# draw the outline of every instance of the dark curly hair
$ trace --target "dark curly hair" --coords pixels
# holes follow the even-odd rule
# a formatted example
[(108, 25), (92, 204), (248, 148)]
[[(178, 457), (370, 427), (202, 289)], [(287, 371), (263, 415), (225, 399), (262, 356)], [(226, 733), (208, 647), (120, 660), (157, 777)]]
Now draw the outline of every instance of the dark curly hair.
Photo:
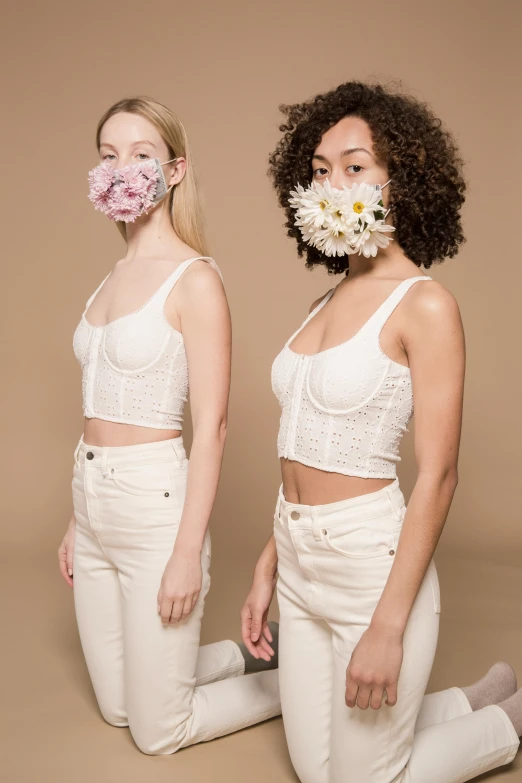
[(289, 193), (299, 183), (305, 185), (312, 181), (312, 156), (325, 132), (346, 116), (357, 116), (368, 124), (377, 156), (387, 167), (390, 178), (390, 198), (392, 223), (396, 227), (395, 238), (408, 257), (418, 266), (428, 268), (434, 263), (455, 255), (465, 238), (462, 231), (460, 211), (466, 186), (462, 173), (462, 161), (453, 138), (427, 105), (407, 95), (392, 91), (384, 86), (352, 81), (302, 103), (278, 107), (287, 119), (279, 128), (283, 136), (269, 157), (269, 170), (280, 204), (286, 211), (288, 235), (296, 239), (300, 257), (306, 254), (306, 266), (324, 265), (332, 275), (349, 271), (349, 256), (329, 257), (303, 241), (300, 229), (294, 223), (295, 213), (288, 203)]

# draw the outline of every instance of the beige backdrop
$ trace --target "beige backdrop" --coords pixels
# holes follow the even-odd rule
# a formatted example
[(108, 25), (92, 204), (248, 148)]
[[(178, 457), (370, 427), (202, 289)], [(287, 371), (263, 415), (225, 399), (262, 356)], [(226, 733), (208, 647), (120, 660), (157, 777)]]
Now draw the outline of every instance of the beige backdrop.
[[(237, 633), (237, 614), (248, 586), (255, 557), (269, 533), (279, 476), (275, 445), (279, 411), (270, 387), (270, 364), (283, 342), (304, 318), (310, 303), (332, 284), (323, 270), (306, 271), (282, 227), (283, 217), (265, 174), (268, 154), (278, 138), (278, 103), (299, 101), (348, 79), (402, 80), (405, 89), (428, 101), (456, 135), (466, 162), (469, 191), (464, 217), (467, 242), (459, 256), (430, 272), (458, 297), (467, 336), (468, 366), (459, 487), (439, 549), (444, 612), (440, 648), (431, 685), (446, 687), (457, 677), (477, 677), (494, 658), (509, 654), (521, 666), (521, 622), (506, 605), (521, 585), (520, 476), (521, 415), (520, 302), (522, 279), (520, 245), (520, 3), (516, 0), (415, 2), (240, 2), (94, 1), (5, 4), (1, 26), (3, 93), (2, 194), (4, 290), (3, 426), (2, 440), (4, 591), (13, 634), (5, 650), (25, 686), (21, 697), (20, 678), (14, 677), (9, 725), (18, 755), (8, 782), (31, 779), (23, 749), (42, 741), (55, 780), (68, 777), (60, 731), (79, 755), (86, 751), (78, 725), (91, 727), (111, 760), (115, 732), (100, 724), (81, 659), (68, 591), (56, 575), (55, 552), (71, 513), (70, 484), (72, 452), (81, 432), (80, 372), (72, 353), (72, 334), (88, 296), (125, 251), (119, 233), (87, 200), (87, 172), (97, 161), (93, 132), (100, 114), (118, 98), (145, 93), (167, 104), (181, 116), (191, 140), (204, 197), (211, 250), (223, 271), (233, 317), (234, 351), (229, 434), (221, 485), (213, 519), (213, 586), (208, 603), (205, 639)], [(183, 780), (196, 780), (210, 758), (225, 764), (229, 750), (236, 756), (236, 780), (252, 777), (251, 754), (271, 758), (258, 774), (293, 781), (278, 721), (265, 727), (183, 754)], [(76, 704), (76, 718), (42, 732), (51, 701), (49, 686), (63, 698), (62, 719), (67, 705)], [(134, 752), (129, 739), (117, 769), (168, 771)], [(400, 478), (408, 494), (415, 478), (411, 432), (404, 444)], [(22, 730), (12, 715), (27, 720), (27, 705), (35, 718)], [(25, 746), (21, 737), (27, 729), (31, 741)]]

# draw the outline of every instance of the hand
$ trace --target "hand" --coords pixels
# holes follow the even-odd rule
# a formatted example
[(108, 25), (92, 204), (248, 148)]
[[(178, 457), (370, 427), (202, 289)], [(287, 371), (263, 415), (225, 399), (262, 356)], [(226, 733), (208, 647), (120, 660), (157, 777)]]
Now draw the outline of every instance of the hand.
[(269, 643), (273, 641), (267, 620), (269, 608), (272, 600), (276, 582), (275, 578), (255, 576), (252, 586), (240, 614), (242, 638), (249, 652), (257, 659), (261, 658), (268, 662), (275, 653)]
[(386, 704), (393, 707), (397, 701), (397, 684), (402, 663), (403, 653), (402, 635), (395, 631), (375, 629), (370, 626), (363, 634), (354, 650), (346, 672), (346, 685), (345, 702), (348, 707), (352, 707), (380, 709), (385, 689), (387, 693)]
[(163, 574), (157, 600), (158, 604), (158, 611), (164, 624), (172, 624), (187, 618), (193, 610), (201, 590), (202, 582), (201, 555), (199, 551), (181, 552), (174, 549)]
[(73, 587), (73, 557), (76, 526), (76, 521), (73, 513), (66, 532), (58, 549), (58, 555), (60, 572), (67, 583), (70, 587)]

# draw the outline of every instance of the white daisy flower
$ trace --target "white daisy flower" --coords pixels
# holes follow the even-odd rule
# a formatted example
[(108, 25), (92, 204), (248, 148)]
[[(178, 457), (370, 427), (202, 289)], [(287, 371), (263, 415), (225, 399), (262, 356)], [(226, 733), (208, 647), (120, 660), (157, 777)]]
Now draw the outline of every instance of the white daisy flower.
[(350, 187), (345, 187), (343, 191), (343, 209), (347, 219), (351, 222), (357, 222), (358, 220), (368, 225), (372, 225), (376, 221), (375, 212), (384, 214), (381, 189), (372, 185), (365, 183), (357, 183)]
[(387, 247), (392, 238), (386, 235), (396, 229), (392, 226), (385, 224), (383, 220), (379, 220), (372, 226), (367, 226), (362, 232), (358, 234), (356, 239), (355, 250), (359, 255), (362, 254), (367, 258), (377, 256), (378, 249)]
[(384, 235), (395, 230), (393, 226), (384, 223), (387, 213), (383, 207), (381, 187), (358, 182), (351, 187), (345, 187), (341, 190), (332, 187), (327, 179), (324, 184), (314, 182), (306, 189), (300, 185), (290, 193), (289, 204), (295, 211), (295, 225), (300, 228), (304, 241), (315, 247), (327, 256), (338, 256), (362, 253), (365, 257), (376, 256), (378, 249), (387, 246), (391, 238)]

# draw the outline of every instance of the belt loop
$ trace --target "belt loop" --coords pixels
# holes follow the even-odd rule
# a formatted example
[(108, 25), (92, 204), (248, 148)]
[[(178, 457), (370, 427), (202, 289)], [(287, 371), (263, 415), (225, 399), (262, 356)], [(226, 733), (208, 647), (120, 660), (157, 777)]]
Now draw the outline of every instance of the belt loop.
[(79, 465), (79, 461), (78, 456), (82, 443), (83, 439), (83, 436), (81, 436), (74, 451), (74, 461), (77, 467)]
[(276, 504), (275, 512), (275, 516), (279, 522), (282, 527), (283, 523), (281, 517), (280, 508), (281, 510), (281, 498), (279, 492), (278, 494)]
[(320, 521), (318, 513), (315, 507), (310, 507), (312, 526), (312, 530), (313, 536), (315, 541), (321, 541), (322, 537), (320, 527)]
[(400, 508), (394, 497), (394, 493), (391, 488), (395, 486), (395, 483), (386, 488), (388, 498), (397, 519), (401, 519)]
[(177, 467), (183, 467), (184, 463), (183, 449), (180, 449), (176, 441), (181, 440), (181, 438), (172, 438), (170, 442), (172, 449), (177, 459)]
[(109, 471), (108, 466), (108, 454), (107, 450), (104, 446), (102, 449), (101, 456), (101, 466), (102, 474), (104, 478), (108, 475)]

